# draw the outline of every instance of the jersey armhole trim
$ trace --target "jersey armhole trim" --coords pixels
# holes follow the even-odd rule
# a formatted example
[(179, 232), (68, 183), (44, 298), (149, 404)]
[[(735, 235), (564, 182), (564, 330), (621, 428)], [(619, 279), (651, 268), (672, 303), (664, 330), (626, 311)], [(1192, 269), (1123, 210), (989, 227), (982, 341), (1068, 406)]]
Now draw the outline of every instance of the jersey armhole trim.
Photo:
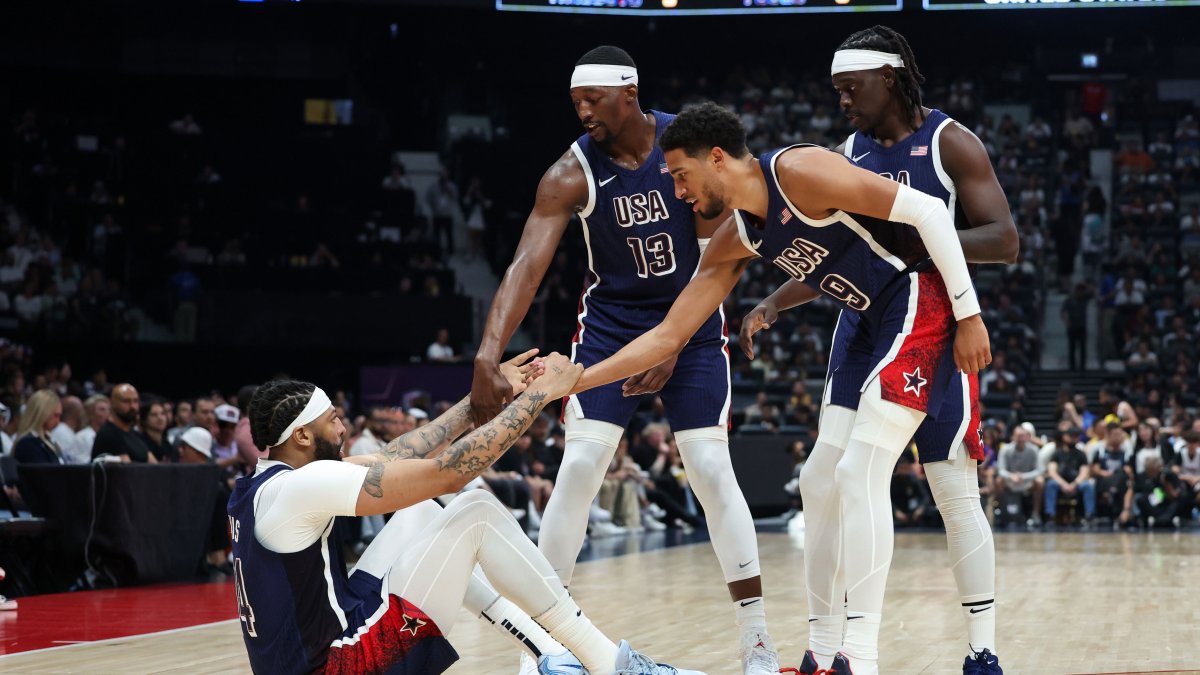
[[(937, 176), (943, 186), (952, 196), (955, 194), (955, 186), (953, 181), (945, 170), (942, 162), (940, 150), (940, 136), (943, 131), (949, 124), (954, 123), (953, 119), (947, 116), (938, 126), (934, 131), (931, 142), (932, 146), (933, 165)], [(953, 196), (951, 201), (953, 204)]]
[(571, 144), (571, 148), (585, 175), (588, 187), (588, 199), (586, 205), (578, 214), (581, 218), (585, 218), (591, 215), (595, 205), (597, 192), (594, 177), (589, 163), (583, 151), (578, 142)]
[(734, 209), (733, 214), (737, 228), (738, 236), (741, 243), (747, 251), (751, 253), (755, 256), (761, 258), (757, 248), (752, 245), (749, 239), (746, 229), (746, 225), (739, 211)]
[(857, 132), (852, 132), (847, 138), (844, 143), (843, 149), (843, 153), (845, 157), (853, 159), (853, 147)]

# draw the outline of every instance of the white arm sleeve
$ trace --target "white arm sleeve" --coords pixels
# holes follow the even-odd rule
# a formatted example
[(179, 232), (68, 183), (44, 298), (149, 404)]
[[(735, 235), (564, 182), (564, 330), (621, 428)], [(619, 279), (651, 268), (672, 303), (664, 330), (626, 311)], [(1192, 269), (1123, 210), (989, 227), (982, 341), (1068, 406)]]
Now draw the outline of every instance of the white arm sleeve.
[(356, 503), (368, 470), (367, 466), (329, 460), (313, 461), (299, 469), (283, 472), (260, 487), (255, 498), (255, 535), (264, 547), (278, 553), (290, 553), (302, 550), (317, 540), (328, 527), (333, 516), (355, 516)]
[(943, 277), (956, 319), (960, 320), (981, 313), (978, 301), (952, 219), (944, 203), (937, 199), (905, 185), (900, 185), (888, 220), (914, 225), (934, 264)]

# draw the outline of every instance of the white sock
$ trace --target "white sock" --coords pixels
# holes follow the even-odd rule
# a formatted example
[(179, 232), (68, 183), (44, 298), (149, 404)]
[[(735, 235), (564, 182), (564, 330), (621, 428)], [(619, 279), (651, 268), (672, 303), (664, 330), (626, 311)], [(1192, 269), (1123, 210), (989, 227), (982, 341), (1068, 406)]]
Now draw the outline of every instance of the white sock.
[(559, 642), (569, 649), (592, 675), (613, 675), (618, 649), (616, 645), (602, 633), (585, 616), (570, 596), (564, 593), (558, 602), (548, 610), (533, 618), (541, 625)]
[(987, 649), (995, 654), (995, 554), (992, 533), (981, 506), (978, 489), (977, 462), (968, 458), (963, 449), (954, 459), (927, 464), (925, 468), (930, 487), (945, 524), (951, 565), (953, 570), (967, 627), (969, 647), (973, 653)]
[(766, 633), (766, 623), (765, 600), (759, 596), (734, 601), (736, 622), (742, 633), (754, 630)]
[(846, 633), (841, 651), (856, 660), (875, 662), (878, 660), (878, 638), (881, 621), (881, 614), (848, 610)]
[(994, 597), (972, 596), (963, 596), (962, 601), (962, 610), (967, 624), (969, 648), (973, 654), (988, 649), (992, 654), (996, 654), (995, 639), (996, 611)]
[(509, 601), (498, 595), (494, 601), (480, 613), (480, 617), (489, 622), (499, 631), (516, 641), (536, 661), (541, 655), (558, 656), (568, 651), (531, 618)]
[(817, 616), (809, 615), (809, 649), (813, 654), (820, 668), (828, 669), (832, 666), (832, 662), (842, 644), (844, 615), (829, 615)]

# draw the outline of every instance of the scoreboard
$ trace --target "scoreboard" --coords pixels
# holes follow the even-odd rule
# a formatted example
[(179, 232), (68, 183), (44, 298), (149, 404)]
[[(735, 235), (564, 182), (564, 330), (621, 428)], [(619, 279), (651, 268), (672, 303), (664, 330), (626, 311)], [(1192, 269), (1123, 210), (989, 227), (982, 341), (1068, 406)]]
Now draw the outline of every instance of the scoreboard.
[(897, 11), (902, 8), (903, 0), (496, 0), (496, 9), (506, 11), (581, 13), (640, 16), (668, 16), (844, 12)]
[(1158, 7), (1200, 6), (1200, 0), (922, 0), (924, 8), (928, 10), (999, 9), (1081, 8)]

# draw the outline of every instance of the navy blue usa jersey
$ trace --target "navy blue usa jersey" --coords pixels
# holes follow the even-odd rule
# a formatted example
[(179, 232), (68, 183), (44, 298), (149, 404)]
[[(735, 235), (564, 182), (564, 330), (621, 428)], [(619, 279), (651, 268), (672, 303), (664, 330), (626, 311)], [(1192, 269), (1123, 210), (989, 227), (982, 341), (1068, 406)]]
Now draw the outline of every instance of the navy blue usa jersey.
[(735, 211), (735, 218), (743, 245), (794, 278), (832, 298), (841, 308), (857, 312), (867, 311), (909, 264), (894, 253), (896, 228), (891, 222), (840, 210), (822, 219), (810, 219), (794, 206), (780, 188), (776, 172), (776, 161), (781, 154), (799, 146), (790, 146), (763, 154), (759, 159), (766, 181), (769, 198), (766, 221), (762, 222), (749, 213)]
[(321, 537), (300, 552), (281, 554), (265, 548), (255, 536), (254, 497), (263, 484), (292, 467), (278, 464), (257, 475), (239, 478), (228, 505), (233, 546), (235, 586), (244, 639), (254, 673), (309, 673), (325, 663), (329, 647), (348, 627), (347, 615), (355, 610), (358, 602), (349, 591), (340, 543), (331, 538), (333, 518)]
[[(966, 219), (961, 216), (955, 185), (942, 166), (939, 141), (942, 130), (955, 121), (940, 110), (932, 109), (922, 125), (908, 137), (890, 147), (885, 147), (873, 138), (856, 132), (850, 135), (844, 144), (844, 154), (861, 167), (944, 201), (960, 229), (966, 226)], [(926, 250), (914, 228), (908, 224), (894, 223), (895, 232), (887, 237), (889, 247), (907, 262), (911, 263), (927, 255)]]
[(664, 154), (656, 142), (675, 115), (652, 111), (656, 121), (655, 145), (642, 167), (632, 170), (619, 166), (585, 134), (572, 145), (572, 150), (582, 166), (589, 184), (589, 201), (580, 213), (592, 280), (587, 292), (587, 301), (629, 307), (667, 310), (694, 274), (698, 266), (700, 255), (692, 209), (686, 202), (675, 197), (673, 180), (668, 171)]

